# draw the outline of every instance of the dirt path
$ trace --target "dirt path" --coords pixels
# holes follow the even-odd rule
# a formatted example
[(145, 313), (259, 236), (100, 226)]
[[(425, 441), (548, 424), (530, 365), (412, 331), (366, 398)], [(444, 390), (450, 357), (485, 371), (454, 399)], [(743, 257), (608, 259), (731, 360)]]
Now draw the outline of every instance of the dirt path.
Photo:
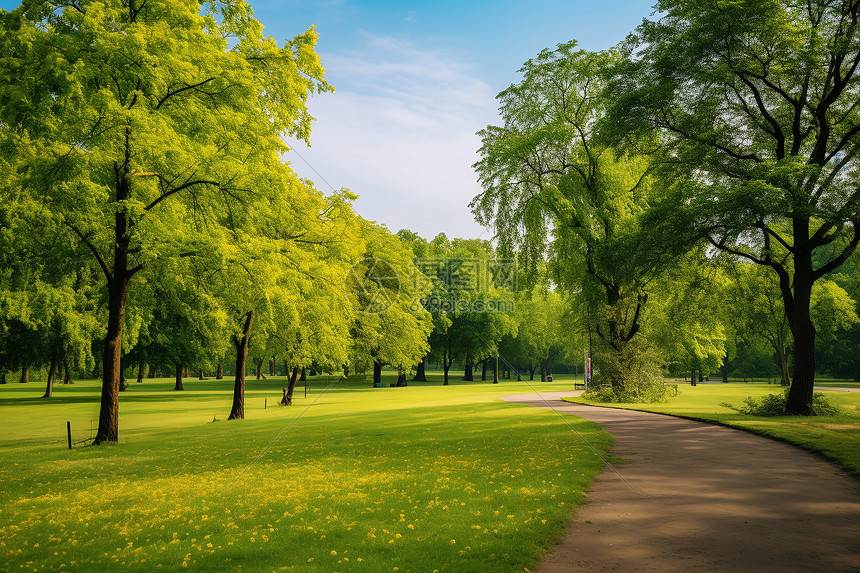
[(625, 462), (604, 468), (588, 493), (587, 501), (575, 515), (562, 542), (552, 549), (537, 569), (537, 573), (625, 571), (792, 572), (860, 572), (860, 484), (843, 471), (813, 455), (792, 446), (733, 429), (656, 414), (571, 404), (558, 399), (577, 392), (546, 392), (506, 396), (504, 400), (553, 409), (597, 422), (614, 436), (613, 453)]

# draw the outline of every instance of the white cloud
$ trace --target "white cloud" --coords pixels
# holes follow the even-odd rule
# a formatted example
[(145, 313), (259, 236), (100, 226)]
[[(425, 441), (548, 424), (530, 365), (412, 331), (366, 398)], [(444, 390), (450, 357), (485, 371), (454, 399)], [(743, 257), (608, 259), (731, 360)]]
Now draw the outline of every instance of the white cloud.
[[(322, 55), (328, 78), (338, 89), (337, 93), (314, 97), (310, 103), (311, 111), (318, 118), (314, 125), (310, 150), (299, 144), (297, 151), (331, 186), (348, 188), (360, 195), (356, 208), (364, 217), (386, 224), (392, 231), (407, 227), (430, 239), (441, 231), (452, 236), (491, 238), (474, 221), (467, 204), (480, 190), (472, 168), (480, 142), (475, 132), (496, 120), (494, 93), (488, 85), (471, 74), (468, 67), (449, 54), (420, 50), (405, 41), (366, 35), (366, 45), (361, 52)], [(296, 154), (288, 154), (286, 158), (300, 175), (313, 179), (321, 189), (326, 185)]]

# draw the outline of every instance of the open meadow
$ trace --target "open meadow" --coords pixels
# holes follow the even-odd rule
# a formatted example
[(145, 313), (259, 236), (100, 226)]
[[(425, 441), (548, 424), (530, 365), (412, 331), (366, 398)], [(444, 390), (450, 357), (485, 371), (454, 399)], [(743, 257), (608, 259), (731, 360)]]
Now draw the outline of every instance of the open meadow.
[[(66, 420), (71, 422), (75, 442), (89, 437), (91, 420), (97, 417), (100, 384), (92, 380), (57, 386), (50, 402), (39, 398), (44, 389), (38, 384), (0, 386), (0, 481), (0, 569), (35, 571), (153, 570), (157, 569), (287, 571), (520, 571), (537, 563), (544, 549), (558, 538), (602, 463), (611, 438), (592, 423), (497, 400), (501, 395), (531, 391), (527, 383), (456, 382), (445, 388), (434, 373), (428, 383), (410, 383), (410, 387), (374, 389), (362, 376), (346, 380), (313, 376), (307, 398), (299, 384), (292, 407), (277, 406), (284, 378), (247, 382), (245, 421), (225, 421), (232, 397), (232, 380), (186, 380), (184, 392), (172, 392), (173, 380), (158, 379), (132, 384), (122, 395), (119, 443), (94, 447), (78, 444), (69, 452), (66, 443)], [(536, 383), (535, 389), (566, 389), (569, 385)]]

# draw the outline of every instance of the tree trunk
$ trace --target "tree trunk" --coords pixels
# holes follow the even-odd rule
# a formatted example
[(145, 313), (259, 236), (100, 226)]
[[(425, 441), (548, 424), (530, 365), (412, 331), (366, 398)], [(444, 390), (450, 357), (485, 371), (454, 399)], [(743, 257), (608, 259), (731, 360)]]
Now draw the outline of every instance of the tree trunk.
[(29, 364), (24, 363), (22, 366), (21, 372), (20, 383), (28, 383), (29, 381)]
[(541, 382), (546, 382), (546, 372), (545, 368), (543, 364), (541, 364), (540, 367), (540, 374)]
[(343, 367), (343, 375), (345, 378), (349, 376), (349, 366), (348, 364), (344, 364)]
[(489, 359), (484, 359), (482, 362), (482, 366), (481, 381), (486, 381), (487, 377), (487, 364)]
[(0, 370), (0, 385), (3, 385), (7, 384), (6, 375), (6, 374), (5, 370), (1, 369)]
[[(115, 239), (113, 272), (108, 278), (108, 322), (102, 359), (102, 386), (99, 419), (99, 427), (94, 440), (96, 445), (106, 442), (114, 442), (118, 440), (118, 410), (119, 392), (122, 375), (121, 367), (122, 349), (122, 341), (126, 310), (128, 281), (136, 270), (128, 270), (128, 246), (127, 223), (124, 211), (115, 214)], [(127, 196), (127, 179), (119, 187), (125, 186), (125, 191), (118, 190), (117, 200), (124, 200)]]
[[(270, 364), (270, 376), (272, 377), (276, 376), (276, 359), (274, 355), (271, 357)], [(286, 376), (289, 373), (285, 373)]]
[(216, 379), (218, 380), (222, 380), (224, 376), (223, 363), (222, 361), (219, 361), (217, 367)]
[(530, 380), (531, 381), (535, 380), (534, 379), (534, 375), (536, 368), (536, 366), (534, 365), (529, 365), (528, 370), (529, 368)]
[(140, 361), (138, 367), (137, 383), (142, 383), (146, 373), (146, 364), (142, 361)]
[(315, 366), (311, 366), (309, 374), (311, 376), (317, 376), (318, 373), (316, 368)]
[(519, 367), (516, 367), (515, 372), (516, 370), (516, 373), (517, 381), (520, 382), (522, 381), (521, 375), (521, 371)]
[(464, 381), (474, 381), (473, 372), (473, 366), (470, 362), (465, 365), (464, 372)]
[(262, 372), (264, 360), (263, 358), (255, 358), (254, 360), (256, 367), (256, 379), (259, 380), (266, 379)]
[(498, 359), (497, 359), (493, 361), (492, 369), (493, 371), (493, 384), (498, 384), (499, 382), (498, 361)]
[(52, 350), (51, 352), (49, 368), (47, 379), (46, 391), (42, 398), (52, 398), (52, 392), (57, 366), (57, 359), (56, 352)]
[(254, 315), (253, 311), (249, 311), (245, 316), (245, 322), (241, 337), (234, 336), (233, 340), (237, 353), (233, 401), (231, 410), (228, 420), (239, 419), (244, 419), (244, 401), (245, 373), (247, 361), (247, 357), (249, 353), (249, 342), (254, 319)]
[(183, 379), (184, 369), (178, 362), (175, 366), (175, 384), (174, 391), (184, 391), (183, 383)]
[(301, 370), (299, 381), (306, 382), (307, 380), (307, 375), (306, 368), (303, 366)]
[(794, 371), (786, 405), (786, 414), (811, 415), (815, 372), (815, 360), (814, 351), (816, 331), (810, 315), (811, 294), (813, 281), (811, 256), (795, 253), (794, 289), (789, 316), (789, 324), (794, 338)]
[(782, 345), (778, 352), (778, 355), (780, 366), (781, 386), (787, 387), (791, 385), (791, 381), (789, 376), (788, 355), (786, 348)]
[(374, 384), (381, 384), (381, 379), (382, 363), (374, 360), (373, 369), (373, 380)]
[[(283, 389), (283, 396), (281, 401), (281, 405), (287, 406), (292, 405), (292, 398), (299, 371), (298, 367), (295, 367), (290, 375), (289, 380), (288, 387)], [(288, 374), (289, 372), (288, 368), (287, 370)]]
[(450, 363), (448, 359), (449, 353), (448, 349), (446, 347), (443, 351), (443, 360), (444, 380), (443, 385), (449, 385), (449, 371)]
[(727, 361), (727, 357), (726, 357), (723, 362), (721, 369), (722, 373), (722, 379), (723, 383), (728, 383), (728, 378)]
[(425, 369), (425, 360), (423, 359), (416, 367), (416, 373), (412, 380), (415, 381), (421, 381), (425, 382), (427, 381)]

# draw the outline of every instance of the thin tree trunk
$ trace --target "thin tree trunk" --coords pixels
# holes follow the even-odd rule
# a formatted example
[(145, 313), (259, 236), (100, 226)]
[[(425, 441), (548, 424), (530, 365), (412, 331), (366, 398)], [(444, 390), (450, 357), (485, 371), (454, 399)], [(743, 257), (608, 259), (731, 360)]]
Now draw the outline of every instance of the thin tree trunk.
[(138, 365), (138, 368), (137, 383), (142, 383), (146, 373), (146, 363), (141, 360)]
[(299, 381), (303, 382), (307, 381), (307, 375), (306, 368), (302, 365)]
[(486, 381), (487, 377), (487, 367), (488, 359), (484, 359), (482, 362), (482, 366), (481, 381)]
[(20, 383), (24, 384), (25, 383), (29, 383), (29, 364), (24, 363), (22, 366), (21, 372)]
[(530, 382), (534, 380), (534, 375), (536, 368), (536, 366), (532, 364), (533, 365), (529, 365)]
[(449, 368), (450, 364), (448, 358), (449, 352), (446, 347), (443, 351), (443, 360), (444, 380), (443, 385), (449, 385)]
[(183, 382), (183, 378), (184, 370), (181, 364), (175, 363), (175, 384), (174, 391), (184, 391)]
[(467, 363), (465, 366), (464, 371), (464, 381), (474, 381), (473, 372), (473, 367), (471, 363)]
[(241, 337), (234, 336), (233, 341), (237, 352), (236, 361), (236, 366), (233, 401), (231, 410), (228, 420), (244, 419), (244, 402), (245, 372), (249, 350), (249, 342), (254, 319), (254, 315), (253, 311), (249, 311), (245, 316), (245, 322)]
[(49, 368), (47, 379), (46, 391), (42, 398), (52, 398), (52, 392), (57, 366), (57, 359), (56, 352), (52, 350), (51, 352)]
[(493, 384), (498, 384), (499, 382), (498, 361), (498, 359), (497, 359), (493, 361), (492, 369), (493, 373)]
[(543, 364), (541, 364), (540, 367), (540, 374), (541, 382), (546, 382), (546, 372), (545, 368)]
[(276, 359), (274, 355), (271, 357), (270, 364), (270, 376), (272, 377), (276, 376)]
[(263, 379), (264, 377), (262, 373), (263, 363), (264, 358), (256, 358), (254, 360), (256, 367), (256, 379), (259, 380)]
[(791, 385), (791, 381), (789, 376), (788, 355), (785, 347), (782, 345), (778, 352), (778, 355), (780, 364), (781, 386), (787, 387)]
[(379, 361), (374, 361), (373, 368), (373, 380), (374, 384), (381, 384), (381, 379), (382, 363), (378, 362)]
[(223, 379), (224, 376), (223, 363), (222, 361), (219, 361), (217, 367), (216, 379), (219, 380)]
[[(283, 389), (283, 396), (281, 401), (281, 405), (287, 406), (292, 405), (292, 400), (293, 394), (299, 371), (298, 367), (294, 367), (292, 372), (289, 377), (288, 387)], [(290, 369), (287, 369), (288, 374)]]

